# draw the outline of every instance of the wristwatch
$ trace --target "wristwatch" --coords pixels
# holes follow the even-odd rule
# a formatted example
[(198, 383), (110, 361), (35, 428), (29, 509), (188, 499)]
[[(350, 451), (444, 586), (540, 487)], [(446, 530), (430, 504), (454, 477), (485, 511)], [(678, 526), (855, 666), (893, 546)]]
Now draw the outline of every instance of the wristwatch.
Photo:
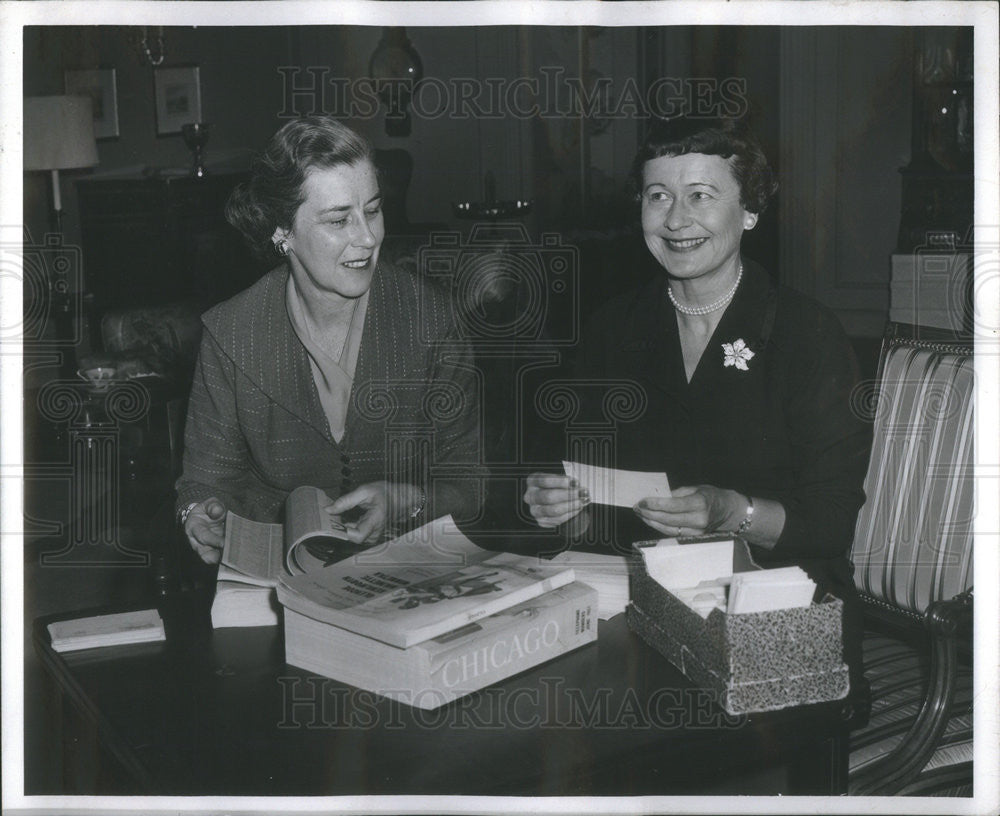
[(754, 505), (753, 498), (748, 495), (747, 502), (748, 502), (744, 519), (740, 523), (736, 531), (736, 536), (743, 537), (749, 531), (752, 525), (754, 512)]

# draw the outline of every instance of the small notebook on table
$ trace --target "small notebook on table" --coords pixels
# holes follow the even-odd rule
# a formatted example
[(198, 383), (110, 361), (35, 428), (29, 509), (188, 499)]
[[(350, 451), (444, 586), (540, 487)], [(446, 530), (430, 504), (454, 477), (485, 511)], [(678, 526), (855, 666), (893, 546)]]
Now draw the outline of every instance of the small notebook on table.
[(60, 652), (115, 645), (166, 640), (163, 623), (156, 609), (145, 610), (96, 616), (57, 622), (48, 625), (52, 649)]

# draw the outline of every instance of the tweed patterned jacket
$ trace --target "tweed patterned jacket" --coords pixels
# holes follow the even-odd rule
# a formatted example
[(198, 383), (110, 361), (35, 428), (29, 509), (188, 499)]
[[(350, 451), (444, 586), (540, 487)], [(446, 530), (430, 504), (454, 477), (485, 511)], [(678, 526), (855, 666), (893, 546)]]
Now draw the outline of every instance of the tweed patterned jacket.
[(458, 520), (477, 516), (485, 493), (485, 469), (481, 465), (480, 401), (481, 385), (468, 344), (457, 338), (448, 295), (417, 275), (381, 262), (373, 281), (343, 440), (335, 442), (321, 405), (305, 350), (294, 332), (286, 312), (285, 291), (289, 272), (286, 266), (275, 269), (250, 288), (207, 312), (186, 422), (183, 472), (177, 483), (178, 508), (216, 495), (233, 512), (259, 521), (278, 521), (286, 494), (301, 484), (317, 486), (335, 498), (366, 482), (386, 480), (419, 484), (428, 496), (424, 519), (451, 513)]

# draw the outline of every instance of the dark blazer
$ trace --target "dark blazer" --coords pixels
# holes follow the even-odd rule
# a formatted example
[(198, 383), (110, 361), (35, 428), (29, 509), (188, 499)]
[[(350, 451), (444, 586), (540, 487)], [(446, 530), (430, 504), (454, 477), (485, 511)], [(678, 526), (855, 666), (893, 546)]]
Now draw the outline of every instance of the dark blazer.
[(385, 479), (420, 484), (429, 493), (425, 518), (452, 513), (457, 519), (476, 516), (485, 490), (479, 427), (480, 388), (467, 343), (456, 336), (448, 294), (410, 272), (381, 263), (374, 277), (343, 439), (338, 445), (330, 432), (313, 379), (308, 358), (289, 321), (284, 303), (288, 269), (280, 266), (247, 290), (203, 315), (204, 332), (187, 415), (183, 474), (177, 483), (178, 507), (216, 495), (234, 512), (261, 521), (277, 521), (286, 495), (302, 484), (317, 486), (334, 498), (363, 483)]
[[(774, 550), (754, 552), (760, 562), (797, 562), (828, 586), (842, 588), (852, 583), (848, 559), (856, 517), (864, 499), (862, 486), (870, 449), (869, 428), (852, 409), (852, 394), (859, 375), (852, 347), (833, 313), (810, 298), (785, 287), (772, 285), (766, 272), (752, 261), (744, 261), (744, 279), (708, 344), (690, 383), (686, 380), (675, 314), (667, 299), (665, 275), (658, 275), (638, 290), (611, 302), (595, 317), (585, 335), (577, 370), (581, 377), (629, 379), (639, 384), (647, 406), (639, 419), (617, 422), (614, 447), (617, 468), (667, 472), (671, 486), (708, 484), (782, 502), (787, 515), (784, 531)], [(742, 339), (754, 353), (745, 370), (726, 365), (723, 344)], [(627, 539), (658, 537), (626, 511), (617, 529)]]
[[(785, 287), (773, 285), (764, 269), (744, 259), (744, 279), (718, 325), (690, 382), (686, 379), (675, 313), (668, 301), (666, 276), (659, 274), (637, 290), (611, 302), (597, 314), (585, 333), (576, 375), (592, 382), (604, 378), (635, 381), (646, 407), (641, 416), (614, 424), (614, 466), (630, 470), (666, 472), (672, 487), (708, 484), (782, 502), (787, 520), (774, 550), (751, 548), (761, 566), (800, 565), (816, 581), (821, 593), (830, 592), (844, 599), (844, 657), (851, 670), (851, 685), (863, 686), (861, 648), (862, 614), (849, 557), (857, 515), (864, 500), (863, 485), (870, 449), (870, 428), (851, 407), (859, 374), (852, 347), (834, 314), (813, 300)], [(629, 510), (612, 510), (616, 550), (626, 551), (632, 541), (660, 537)], [(724, 344), (742, 338), (754, 353), (745, 370), (725, 365)], [(605, 405), (585, 404), (583, 419), (600, 421), (609, 408)], [(582, 393), (600, 392), (589, 386)]]

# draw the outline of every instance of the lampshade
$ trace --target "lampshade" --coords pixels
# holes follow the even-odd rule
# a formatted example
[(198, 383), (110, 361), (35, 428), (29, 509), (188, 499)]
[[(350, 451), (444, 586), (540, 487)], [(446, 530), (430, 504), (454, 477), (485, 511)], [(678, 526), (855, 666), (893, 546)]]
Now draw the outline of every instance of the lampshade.
[(85, 167), (99, 164), (93, 124), (92, 101), (88, 96), (41, 96), (24, 98), (24, 170), (53, 170)]

